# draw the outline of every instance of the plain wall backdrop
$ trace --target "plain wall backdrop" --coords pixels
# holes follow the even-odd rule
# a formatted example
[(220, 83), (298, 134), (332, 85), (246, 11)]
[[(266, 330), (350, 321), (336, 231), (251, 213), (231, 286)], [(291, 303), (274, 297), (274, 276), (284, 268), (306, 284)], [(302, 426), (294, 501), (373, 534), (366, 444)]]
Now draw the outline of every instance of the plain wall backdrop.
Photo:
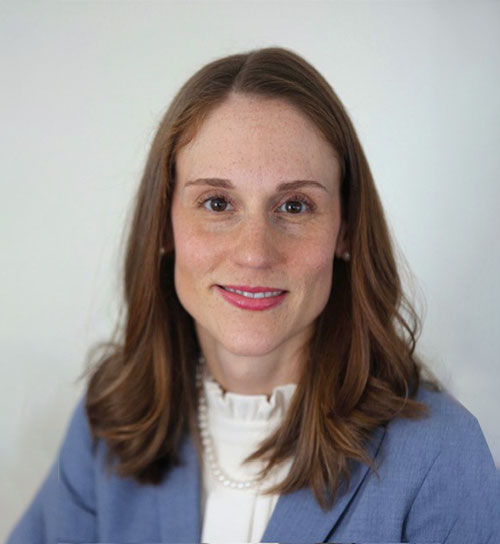
[(120, 301), (120, 256), (123, 229), (157, 123), (177, 89), (199, 67), (219, 56), (270, 45), (286, 46), (302, 55), (326, 76), (350, 112), (370, 162), (394, 235), (416, 278), (416, 289), (427, 302), (419, 353), (449, 389), (479, 420), (498, 465), (500, 461), (499, 395), (500, 307), (500, 152), (500, 2), (472, 1), (187, 1), (55, 1), (33, 2), (13, 0), (0, 3), (1, 113), (1, 343), (0, 465), (2, 472), (0, 541), (26, 506), (53, 461), (72, 410), (85, 385), (75, 380), (83, 371), (88, 348), (111, 335)]

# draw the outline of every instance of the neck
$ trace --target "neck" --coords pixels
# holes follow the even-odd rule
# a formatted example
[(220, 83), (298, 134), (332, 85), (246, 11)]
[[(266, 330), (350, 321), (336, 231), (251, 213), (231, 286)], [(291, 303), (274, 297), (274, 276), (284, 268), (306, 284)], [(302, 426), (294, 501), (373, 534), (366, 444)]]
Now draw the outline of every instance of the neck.
[(280, 350), (262, 355), (243, 355), (231, 353), (223, 347), (210, 342), (204, 341), (203, 335), (199, 334), (200, 347), (208, 369), (212, 376), (219, 384), (223, 390), (246, 395), (252, 395), (263, 394), (269, 397), (275, 387), (292, 383), (297, 384), (300, 380), (304, 359), (303, 342), (297, 346), (287, 346), (287, 350)]

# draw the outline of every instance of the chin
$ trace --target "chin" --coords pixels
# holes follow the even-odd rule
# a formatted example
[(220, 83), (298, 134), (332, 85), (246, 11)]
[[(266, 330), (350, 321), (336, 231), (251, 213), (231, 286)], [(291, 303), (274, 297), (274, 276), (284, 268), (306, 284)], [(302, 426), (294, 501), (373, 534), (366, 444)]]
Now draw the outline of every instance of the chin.
[(239, 335), (223, 340), (220, 342), (228, 352), (238, 356), (247, 357), (261, 357), (267, 355), (276, 349), (282, 343), (276, 339), (265, 338), (261, 335), (257, 336), (246, 334), (239, 336)]

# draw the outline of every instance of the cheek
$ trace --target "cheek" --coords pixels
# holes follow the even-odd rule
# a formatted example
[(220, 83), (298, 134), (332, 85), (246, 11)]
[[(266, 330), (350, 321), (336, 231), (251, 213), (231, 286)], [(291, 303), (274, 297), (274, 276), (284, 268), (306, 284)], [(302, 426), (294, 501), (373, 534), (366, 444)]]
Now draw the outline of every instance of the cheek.
[(304, 274), (309, 274), (315, 278), (332, 275), (333, 264), (335, 252), (335, 237), (327, 236), (321, 236), (307, 242), (303, 247), (301, 253), (298, 257), (297, 262), (301, 262), (304, 269)]
[(205, 277), (208, 267), (206, 264), (206, 250), (200, 242), (198, 238), (191, 233), (188, 229), (178, 228), (174, 230), (174, 247), (175, 253), (174, 276), (174, 285), (177, 296), (181, 304), (191, 317), (196, 321), (199, 317), (198, 313), (201, 307), (200, 300), (201, 286), (200, 281)]
[(196, 267), (202, 264), (206, 257), (206, 248), (199, 238), (189, 231), (188, 230), (184, 230), (174, 235), (174, 245), (176, 261), (180, 266), (188, 268), (193, 266)]
[[(203, 276), (210, 272), (217, 260), (216, 255), (217, 249), (207, 236), (200, 232), (192, 222), (186, 221), (182, 213), (173, 213), (173, 227), (175, 258), (175, 283), (178, 290), (197, 279), (203, 278)], [(189, 287), (194, 288), (194, 284)]]
[(203, 246), (199, 244), (197, 239), (191, 236), (186, 232), (184, 232), (174, 237), (175, 245), (175, 264), (174, 271), (176, 292), (181, 300), (196, 288), (198, 278), (203, 275), (203, 271), (207, 269), (206, 262), (206, 257)]
[(323, 308), (327, 301), (331, 290), (333, 278), (334, 248), (334, 240), (330, 239), (322, 239), (308, 245), (303, 253), (302, 258), (298, 257), (296, 268), (298, 275), (304, 286), (303, 292), (305, 299), (309, 299), (308, 304), (312, 303), (311, 307), (316, 312), (319, 306)]
[(311, 282), (314, 282), (316, 290), (323, 292), (326, 291), (330, 292), (333, 274), (333, 254), (330, 256), (328, 251), (323, 251), (309, 260), (308, 272)]

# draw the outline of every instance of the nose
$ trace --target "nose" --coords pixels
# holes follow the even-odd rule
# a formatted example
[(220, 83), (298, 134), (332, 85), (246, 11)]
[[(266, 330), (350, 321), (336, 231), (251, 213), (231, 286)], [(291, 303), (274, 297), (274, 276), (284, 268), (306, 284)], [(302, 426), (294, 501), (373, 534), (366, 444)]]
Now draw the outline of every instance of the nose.
[(279, 235), (267, 219), (264, 214), (244, 218), (239, 226), (232, 255), (235, 263), (242, 267), (258, 269), (263, 269), (271, 267), (280, 261), (281, 255), (280, 250)]

